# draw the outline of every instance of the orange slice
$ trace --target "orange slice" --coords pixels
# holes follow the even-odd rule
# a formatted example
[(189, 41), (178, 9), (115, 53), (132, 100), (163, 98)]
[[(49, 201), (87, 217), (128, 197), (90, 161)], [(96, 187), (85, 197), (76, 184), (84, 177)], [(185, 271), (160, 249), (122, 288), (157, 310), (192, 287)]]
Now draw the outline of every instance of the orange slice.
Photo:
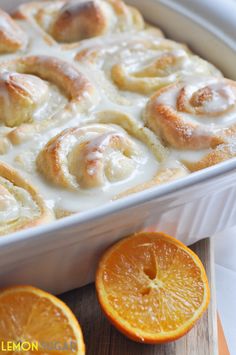
[[(1, 350), (8, 354), (47, 354), (58, 355), (63, 353), (63, 355), (80, 355), (85, 354), (85, 347), (82, 332), (79, 324), (72, 312), (62, 301), (48, 293), (30, 286), (17, 286), (4, 289), (0, 292), (0, 340)], [(21, 346), (18, 351), (14, 352), (17, 348), (17, 344)], [(28, 353), (25, 349), (29, 349)]]
[(209, 303), (210, 293), (206, 273), (200, 259), (186, 246), (174, 238), (161, 233), (154, 232), (152, 233), (140, 233), (122, 240), (113, 246), (106, 252), (100, 261), (96, 277), (96, 288), (100, 304), (105, 314), (115, 327), (128, 337), (135, 341), (149, 343), (161, 343), (178, 339), (189, 331), (206, 309)]

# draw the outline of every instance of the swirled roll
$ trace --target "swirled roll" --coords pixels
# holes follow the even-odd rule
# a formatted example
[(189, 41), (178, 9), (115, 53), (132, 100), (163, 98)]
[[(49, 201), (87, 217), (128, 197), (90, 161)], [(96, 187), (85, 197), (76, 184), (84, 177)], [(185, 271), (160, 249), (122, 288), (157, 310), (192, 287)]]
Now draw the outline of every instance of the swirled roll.
[(134, 175), (136, 170), (146, 164), (146, 159), (143, 146), (137, 143), (135, 139), (129, 136), (121, 127), (115, 125), (93, 124), (82, 127), (68, 128), (50, 140), (39, 154), (37, 160), (37, 165), (40, 172), (55, 185), (71, 189), (103, 187), (109, 184), (129, 179)]
[(160, 90), (152, 96), (148, 103), (144, 115), (145, 124), (162, 139), (168, 146), (179, 149), (196, 150), (214, 148), (221, 144), (227, 143), (230, 137), (234, 136), (236, 129), (236, 82), (222, 78), (216, 78), (204, 79), (200, 78), (191, 81), (178, 83), (169, 86)]
[(53, 220), (53, 214), (47, 207), (45, 203), (35, 188), (31, 185), (14, 169), (2, 162), (0, 162), (0, 235), (11, 233), (23, 229), (46, 223)]
[(190, 76), (195, 75), (199, 77), (204, 77), (213, 75), (221, 77), (220, 73), (214, 66), (197, 56), (192, 54), (187, 47), (181, 44), (162, 38), (158, 30), (149, 29), (129, 38), (114, 39), (111, 43), (87, 46), (79, 51), (76, 57), (77, 61), (96, 68), (103, 72), (108, 80), (111, 80), (118, 89), (128, 92), (132, 92), (147, 95), (153, 93), (160, 88), (184, 79)]
[[(145, 128), (135, 127), (135, 122), (130, 119), (121, 113), (115, 112), (102, 112), (96, 116), (97, 122), (92, 123), (82, 126), (65, 129), (46, 144), (39, 154), (36, 161), (39, 172), (49, 181), (54, 185), (69, 190), (73, 190), (78, 192), (93, 191), (95, 195), (104, 194), (108, 194), (111, 198), (116, 199), (178, 178), (187, 175), (188, 171), (183, 165), (179, 164), (167, 166), (164, 156), (168, 154), (158, 141), (154, 140), (151, 132)], [(116, 124), (122, 122), (123, 128)], [(81, 194), (78, 194), (78, 202), (80, 199)], [(112, 123), (108, 123), (109, 117)], [(128, 190), (127, 186), (132, 186)], [(146, 176), (144, 179), (144, 171)]]
[(122, 1), (118, 0), (68, 0), (61, 0), (57, 1), (35, 2), (28, 4), (24, 4), (20, 6), (17, 15), (19, 17), (34, 21), (47, 33), (57, 41), (63, 43), (73, 43), (85, 39), (105, 35), (109, 33), (129, 31), (142, 29), (144, 25), (142, 17), (136, 9), (125, 5)]
[(49, 127), (70, 119), (83, 111), (87, 110), (97, 102), (98, 98), (97, 92), (93, 85), (71, 64), (58, 58), (43, 56), (29, 56), (4, 62), (0, 64), (0, 120), (5, 127), (9, 130), (8, 137), (14, 145), (22, 142), (34, 133), (40, 132)]

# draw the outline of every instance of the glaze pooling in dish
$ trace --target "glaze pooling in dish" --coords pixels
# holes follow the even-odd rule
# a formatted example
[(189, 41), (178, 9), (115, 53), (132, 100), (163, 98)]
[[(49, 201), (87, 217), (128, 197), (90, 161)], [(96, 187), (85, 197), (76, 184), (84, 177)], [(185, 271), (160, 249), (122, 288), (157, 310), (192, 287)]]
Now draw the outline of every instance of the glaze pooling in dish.
[[(13, 50), (0, 52), (0, 161), (7, 163), (14, 176), (20, 175), (25, 182), (29, 181), (43, 205), (39, 204), (28, 190), (22, 192), (22, 186), (13, 187), (26, 202), (25, 208), (19, 210), (15, 197), (3, 192), (3, 202), (0, 214), (10, 220), (27, 214), (28, 208), (32, 208), (32, 220), (37, 220), (37, 224), (48, 222), (51, 218), (41, 218), (45, 211), (60, 217), (90, 209), (140, 191), (186, 176), (191, 172), (210, 166), (235, 156), (236, 150), (234, 146), (236, 111), (235, 106), (236, 84), (224, 78), (214, 66), (195, 55), (184, 45), (165, 39), (161, 31), (145, 24), (139, 12), (118, 0), (80, 1), (76, 0), (34, 2), (20, 6), (12, 19), (6, 14), (7, 26), (0, 25), (0, 35), (3, 27), (4, 35), (12, 35), (18, 42), (18, 37), (13, 30), (20, 27), (22, 42)], [(15, 183), (10, 180), (8, 186)], [(12, 205), (12, 214), (8, 213)]]

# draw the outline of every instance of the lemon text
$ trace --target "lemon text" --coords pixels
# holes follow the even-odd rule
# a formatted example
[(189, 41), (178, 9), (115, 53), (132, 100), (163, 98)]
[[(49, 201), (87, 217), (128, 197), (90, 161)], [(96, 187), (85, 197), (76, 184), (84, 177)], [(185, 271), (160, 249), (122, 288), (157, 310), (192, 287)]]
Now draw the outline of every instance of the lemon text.
[(19, 352), (38, 351), (39, 347), (38, 342), (31, 342), (25, 341), (21, 342), (9, 341), (0, 341), (0, 351), (5, 352), (6, 352), (12, 351)]

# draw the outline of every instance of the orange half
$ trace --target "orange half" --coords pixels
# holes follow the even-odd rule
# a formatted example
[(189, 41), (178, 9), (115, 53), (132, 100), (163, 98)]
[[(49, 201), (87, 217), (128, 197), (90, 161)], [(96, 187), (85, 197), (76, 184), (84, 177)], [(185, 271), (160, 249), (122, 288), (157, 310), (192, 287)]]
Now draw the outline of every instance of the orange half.
[[(85, 347), (82, 332), (79, 324), (72, 312), (62, 301), (50, 294), (39, 289), (29, 286), (17, 286), (4, 289), (0, 292), (0, 344), (1, 346), (0, 353), (15, 354), (26, 354), (25, 350), (30, 347), (27, 354), (47, 354), (58, 355), (63, 353), (63, 355), (85, 355)], [(10, 349), (13, 345), (21, 343), (22, 348), (15, 352)], [(9, 351), (6, 352), (7, 346)]]
[(135, 341), (149, 343), (161, 343), (175, 340), (187, 333), (201, 316), (209, 304), (210, 294), (206, 273), (200, 260), (196, 254), (176, 239), (162, 233), (150, 232), (137, 234), (122, 240), (110, 248), (104, 255), (99, 264), (96, 277), (96, 288), (100, 304), (105, 314), (115, 327), (128, 337)]

